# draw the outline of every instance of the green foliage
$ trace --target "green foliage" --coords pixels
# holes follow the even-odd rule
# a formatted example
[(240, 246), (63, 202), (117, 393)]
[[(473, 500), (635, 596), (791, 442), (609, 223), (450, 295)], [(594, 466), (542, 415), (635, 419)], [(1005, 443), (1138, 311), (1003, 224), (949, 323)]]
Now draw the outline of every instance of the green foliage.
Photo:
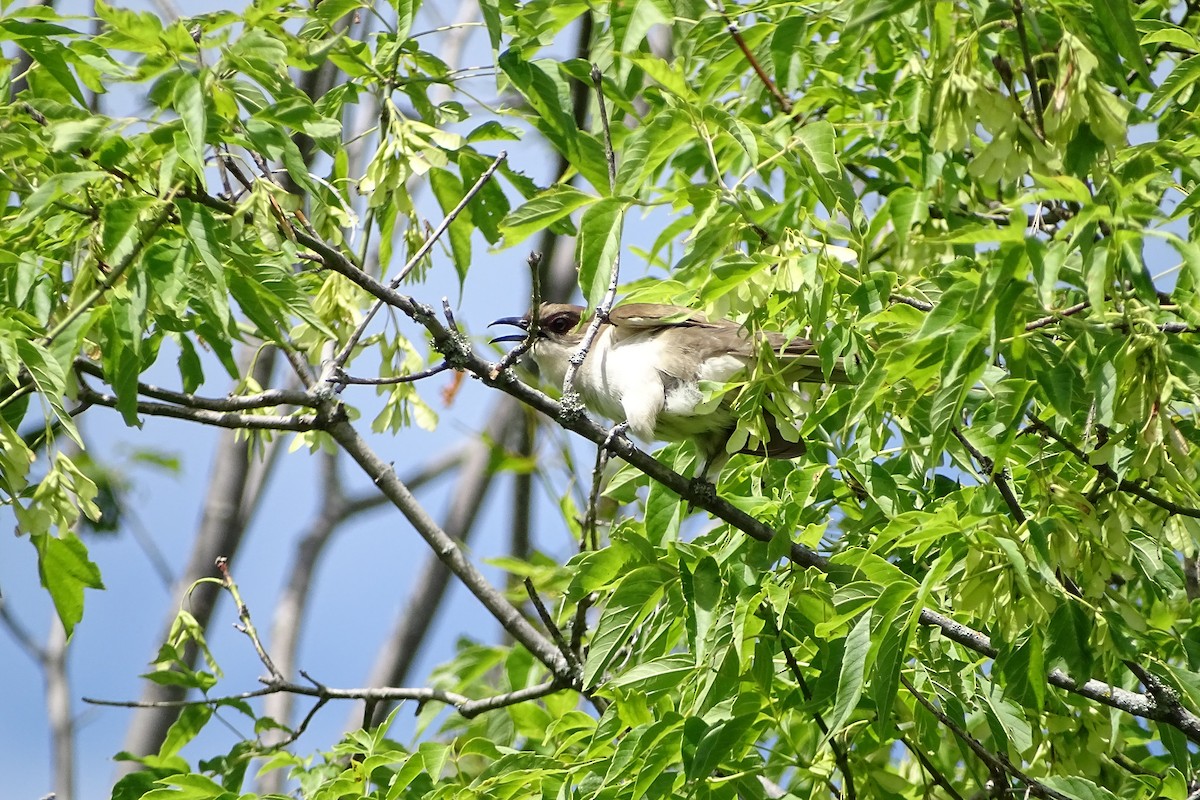
[[(82, 619), (84, 589), (102, 587), (77, 530), (99, 514), (96, 485), (67, 455), (82, 443), (71, 418), (94, 379), (129, 426), (145, 416), (143, 376), (171, 342), (183, 393), (203, 384), (205, 350), (251, 395), (232, 353), (237, 342), (276, 345), (315, 365), (343, 346), (374, 299), (326, 266), (331, 252), (363, 267), (362, 238), (378, 240), (383, 274), (394, 275), (426, 238), (412, 195), (425, 185), (447, 214), (486, 171), (518, 120), (540, 133), (567, 167), (554, 185), (533, 186), (518, 153), (471, 198), (442, 241), (465, 290), (476, 240), (511, 249), (543, 230), (576, 235), (580, 288), (591, 306), (605, 295), (631, 218), (646, 210), (668, 220), (654, 240), (623, 246), (623, 295), (645, 301), (697, 305), (756, 327), (814, 339), (826, 374), (840, 364), (855, 383), (795, 392), (768, 368), (729, 388), (742, 424), (733, 445), (765, 438), (764, 409), (809, 452), (795, 463), (734, 459), (719, 494), (778, 533), (762, 543), (725, 524), (695, 524), (681, 499), (626, 465), (608, 484), (607, 498), (623, 506), (603, 545), (557, 568), (528, 564), (564, 632), (588, 622), (577, 686), (467, 718), (426, 703), (417, 743), (392, 742), (388, 725), (355, 733), (311, 760), (258, 739), (196, 766), (179, 753), (211, 719), (211, 706), (191, 706), (113, 798), (236, 798), (253, 756), (290, 775), (304, 798), (553, 797), (794, 797), (951, 797), (979, 794), (990, 780), (1070, 798), (1185, 796), (1195, 778), (1195, 733), (1064, 689), (1094, 678), (1150, 702), (1200, 710), (1196, 559), (1200, 550), (1199, 401), (1200, 255), (1195, 201), (1200, 34), (1193, 16), (1161, 1), (1008, 5), (894, 0), (719, 7), (694, 1), (480, 3), (506, 104), (493, 120), (431, 90), (455, 86), (456, 74), (412, 34), (417, 4), (393, 2), (394, 28), (359, 42), (337, 22), (366, 3), (328, 0), (312, 7), (260, 5), (173, 22), (96, 2), (97, 32), (44, 6), (4, 11), (0, 37), (30, 57), (23, 90), (0, 111), (0, 177), (8, 200), (0, 225), (0, 496), (38, 551), (42, 579), (68, 632)], [(527, 649), (467, 643), (429, 679), (432, 688), (476, 699), (536, 686), (552, 677)], [(147, 679), (208, 693), (220, 678), (197, 623), (184, 612)], [(600, 123), (581, 126), (574, 105), (591, 65), (552, 55), (586, 15), (591, 17), (590, 55), (601, 71), (618, 169), (611, 186)], [(437, 424), (414, 384), (390, 384), (375, 429)], [(381, 377), (413, 374), (426, 366), (417, 346), (392, 329), (357, 343), (382, 355)], [(360, 174), (350, 173), (344, 124), (369, 97), (378, 102), (378, 126)], [(88, 97), (120, 86), (146, 96), (146, 119), (114, 119), (90, 112)], [(329, 62), (345, 80), (313, 98), (292, 77)], [(800, 568), (785, 560), (795, 543), (828, 555), (828, 569)], [(954, 636), (921, 613), (943, 612), (990, 641)], [(35, 450), (17, 430), (31, 424), (66, 434)], [(693, 456), (686, 445), (659, 454), (682, 468)], [(208, 670), (190, 667), (185, 646), (202, 647)], [(276, 726), (239, 701), (260, 732)], [(984, 762), (967, 739), (1015, 770)], [(649, 42), (669, 38), (670, 59)]]

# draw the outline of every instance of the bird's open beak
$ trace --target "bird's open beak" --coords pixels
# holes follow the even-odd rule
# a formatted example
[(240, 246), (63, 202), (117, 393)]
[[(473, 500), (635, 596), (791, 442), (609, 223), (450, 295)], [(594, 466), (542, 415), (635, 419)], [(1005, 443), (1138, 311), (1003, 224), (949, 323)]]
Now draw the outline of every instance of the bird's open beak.
[[(489, 324), (489, 327), (497, 325), (512, 325), (527, 330), (530, 322), (524, 317), (517, 317), (507, 317), (498, 319)], [(525, 340), (527, 334), (522, 333), (497, 337), (490, 340), (491, 344), (502, 342), (520, 342)]]

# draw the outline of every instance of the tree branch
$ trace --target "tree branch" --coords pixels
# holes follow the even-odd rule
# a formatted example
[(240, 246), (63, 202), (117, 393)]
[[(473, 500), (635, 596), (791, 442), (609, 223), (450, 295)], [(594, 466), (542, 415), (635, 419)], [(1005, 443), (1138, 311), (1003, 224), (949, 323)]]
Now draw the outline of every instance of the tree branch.
[[(199, 408), (190, 408), (167, 404), (139, 401), (136, 406), (138, 412), (150, 416), (158, 416), (185, 420), (230, 429), (267, 430), (306, 432), (322, 428), (322, 423), (317, 415), (269, 415), (211, 411)], [(113, 395), (97, 392), (81, 382), (79, 394), (83, 404), (75, 413), (88, 405), (97, 405), (112, 408), (118, 408), (117, 398)]]
[(1193, 518), (1200, 518), (1200, 508), (1185, 506), (1168, 499), (1159, 497), (1138, 483), (1121, 478), (1108, 464), (1093, 464), (1085, 452), (1030, 411), (1027, 415), (1031, 422), (1031, 428), (1036, 432), (1043, 434), (1056, 442), (1082, 463), (1091, 467), (1102, 477), (1115, 484), (1120, 491), (1133, 495), (1170, 513)]
[(1028, 775), (1011, 763), (1004, 753), (992, 753), (975, 738), (951, 719), (922, 694), (902, 673), (899, 679), (916, 700), (945, 727), (947, 728), (961, 741), (986, 765), (993, 774), (1009, 774), (1026, 786), (1029, 795), (1041, 798), (1053, 798), (1053, 800), (1071, 800), (1066, 796), (1051, 789)]

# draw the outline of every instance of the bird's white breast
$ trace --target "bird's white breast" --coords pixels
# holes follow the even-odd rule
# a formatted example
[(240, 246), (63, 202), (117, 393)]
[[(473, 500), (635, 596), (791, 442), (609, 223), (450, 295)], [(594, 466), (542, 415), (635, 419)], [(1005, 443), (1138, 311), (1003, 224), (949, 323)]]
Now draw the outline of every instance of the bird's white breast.
[[(688, 353), (679, 353), (678, 340), (672, 345), (670, 331), (627, 334), (614, 340), (612, 327), (605, 326), (596, 338), (576, 375), (575, 386), (590, 409), (611, 419), (627, 422), (631, 431), (642, 440), (678, 440), (731, 425), (731, 416), (726, 408), (699, 407), (704, 400), (699, 381), (726, 382), (746, 367), (743, 358), (730, 354), (698, 361)], [(535, 346), (533, 354), (547, 380), (558, 386), (562, 385), (570, 352), (559, 343), (547, 341)]]

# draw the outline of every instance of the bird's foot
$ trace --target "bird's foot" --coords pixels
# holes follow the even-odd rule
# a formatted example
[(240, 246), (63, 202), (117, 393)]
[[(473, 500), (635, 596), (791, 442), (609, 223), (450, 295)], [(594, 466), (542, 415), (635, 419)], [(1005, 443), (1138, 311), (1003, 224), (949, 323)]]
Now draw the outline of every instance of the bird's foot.
[(629, 427), (628, 422), (621, 422), (610, 429), (602, 445), (603, 449), (608, 449), (616, 439), (625, 437)]
[[(693, 496), (700, 503), (710, 503), (718, 498), (716, 485), (702, 476), (698, 476), (691, 479), (689, 483), (689, 487)], [(687, 510), (689, 514), (695, 509), (696, 503), (689, 500)]]

